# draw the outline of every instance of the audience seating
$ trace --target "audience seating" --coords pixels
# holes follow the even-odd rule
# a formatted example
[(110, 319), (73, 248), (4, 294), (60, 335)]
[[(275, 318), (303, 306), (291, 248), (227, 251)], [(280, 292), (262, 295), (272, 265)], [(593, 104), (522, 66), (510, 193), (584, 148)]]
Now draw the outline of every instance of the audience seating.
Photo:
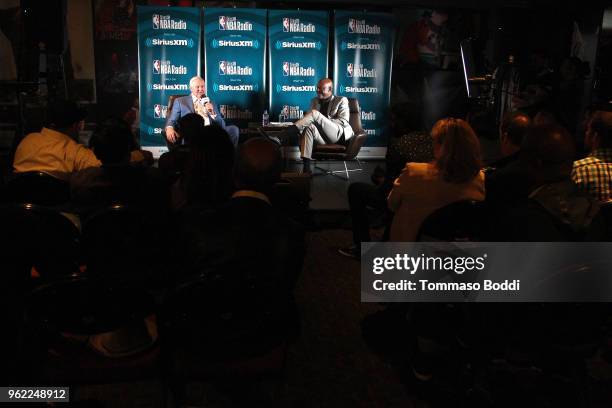
[(237, 285), (234, 279), (228, 279), (219, 272), (211, 272), (190, 279), (179, 285), (166, 298), (162, 312), (161, 337), (166, 371), (170, 376), (173, 390), (180, 396), (182, 386), (192, 379), (239, 382), (266, 376), (277, 378), (281, 376), (284, 370), (286, 348), (290, 333), (288, 322), (297, 320), (290, 308), (269, 302), (271, 297), (266, 295), (267, 291), (253, 282)]
[(139, 208), (117, 204), (101, 210), (84, 220), (82, 231), (83, 256), (89, 273), (97, 273), (112, 274), (125, 280), (134, 282), (151, 283), (147, 280), (152, 277), (152, 266), (159, 263), (163, 254), (160, 247), (164, 229), (163, 215), (159, 215), (159, 220), (152, 219), (155, 215), (140, 210)]
[(482, 239), (483, 232), (484, 204), (476, 201), (467, 200), (452, 203), (437, 210), (427, 217), (421, 226), (417, 237), (417, 241), (478, 241)]
[[(365, 142), (368, 134), (362, 128), (360, 113), (361, 112), (358, 100), (354, 98), (348, 98), (350, 114), (349, 121), (355, 135), (347, 142), (335, 144), (316, 144), (311, 157), (315, 160), (331, 160), (342, 161), (344, 165), (344, 170), (336, 170), (334, 171), (316, 166), (315, 167), (324, 172), (313, 175), (333, 175), (344, 179), (344, 178), (337, 173), (344, 173), (346, 177), (345, 180), (350, 180), (349, 172), (358, 171), (362, 170), (357, 157), (361, 148)], [(348, 169), (346, 161), (356, 160), (360, 167), (353, 169)]]
[[(26, 341), (31, 351), (31, 367), (38, 383), (68, 384), (103, 383), (148, 378), (159, 374), (159, 346), (154, 322), (157, 308), (154, 299), (141, 289), (125, 286), (112, 279), (101, 279), (84, 274), (44, 284), (34, 289), (28, 299), (26, 315)], [(154, 324), (145, 325), (145, 317)]]
[(612, 201), (610, 201), (605, 203), (601, 204), (600, 211), (603, 218), (605, 222), (606, 228), (606, 241), (612, 241)]
[(7, 187), (7, 197), (9, 201), (20, 203), (28, 203), (46, 206), (55, 206), (63, 204), (69, 201), (70, 197), (70, 187), (68, 182), (59, 179), (42, 172), (33, 171), (35, 172), (17, 173), (9, 180)]
[(66, 274), (78, 273), (80, 262), (80, 232), (76, 220), (55, 210), (31, 204), (8, 204), (2, 208), (0, 216), (3, 228), (3, 252), (6, 251), (2, 261), (20, 270), (19, 274), (28, 273), (33, 266), (43, 279), (51, 279)]

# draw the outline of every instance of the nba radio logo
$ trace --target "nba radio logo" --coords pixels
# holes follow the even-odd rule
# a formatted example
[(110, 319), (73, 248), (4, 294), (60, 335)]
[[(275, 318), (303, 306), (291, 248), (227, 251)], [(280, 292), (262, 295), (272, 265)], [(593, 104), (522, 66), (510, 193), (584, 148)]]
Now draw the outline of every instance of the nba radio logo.
[(347, 63), (346, 69), (346, 73), (347, 77), (351, 77), (352, 79), (354, 71), (354, 67), (353, 63)]
[(226, 67), (226, 61), (222, 60), (223, 61), (219, 61), (219, 74), (222, 75), (226, 75), (227, 68)]
[(350, 33), (354, 33), (355, 31), (356, 24), (356, 20), (352, 18), (350, 18), (348, 22), (348, 32)]
[(153, 114), (154, 118), (161, 118), (165, 119), (167, 114), (167, 107), (166, 105), (156, 104), (154, 106), (154, 110)]
[(222, 30), (226, 30), (227, 18), (226, 16), (219, 16), (219, 29)]
[(160, 17), (158, 14), (154, 14), (153, 13), (152, 18), (153, 29), (159, 29)]
[(159, 60), (154, 60), (153, 63), (153, 73), (156, 74), (160, 74), (161, 68), (161, 61)]

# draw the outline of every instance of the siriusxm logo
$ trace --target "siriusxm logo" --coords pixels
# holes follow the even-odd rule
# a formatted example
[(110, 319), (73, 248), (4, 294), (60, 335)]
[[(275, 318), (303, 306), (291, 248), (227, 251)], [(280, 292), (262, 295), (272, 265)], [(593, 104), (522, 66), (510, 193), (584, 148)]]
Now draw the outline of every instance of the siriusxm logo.
[(381, 32), (380, 26), (376, 25), (368, 25), (365, 20), (359, 20), (350, 18), (348, 22), (348, 33), (363, 34), (380, 34)]
[(219, 75), (243, 75), (245, 76), (253, 74), (253, 70), (251, 67), (247, 66), (242, 67), (237, 65), (235, 61), (227, 61), (223, 60), (219, 62)]
[(162, 128), (156, 128), (148, 127), (147, 132), (148, 135), (157, 135), (162, 133)]
[(361, 120), (364, 121), (372, 121), (376, 120), (376, 113), (371, 111), (363, 111), (362, 109), (361, 114)]
[(277, 93), (284, 92), (315, 92), (317, 88), (313, 85), (305, 85), (301, 86), (289, 85), (283, 85), (277, 84), (276, 87), (276, 91)]
[(239, 21), (236, 17), (219, 16), (219, 30), (228, 31), (253, 31), (253, 24), (247, 21), (243, 22)]
[(282, 65), (283, 76), (294, 76), (311, 77), (315, 77), (315, 69), (312, 67), (303, 67), (298, 63), (285, 61)]
[(257, 92), (259, 87), (258, 88), (258, 84), (241, 84), (237, 85), (221, 84), (213, 83), (213, 90), (215, 93), (227, 91), (252, 91)]
[(378, 89), (375, 87), (361, 87), (345, 86), (341, 85), (340, 88), (340, 93), (378, 93)]
[(260, 45), (258, 40), (220, 40), (214, 39), (212, 42), (212, 48), (227, 47), (246, 47), (258, 49)]
[(283, 18), (282, 28), (283, 26), (283, 32), (299, 32), (314, 33), (316, 30), (315, 25), (311, 23), (301, 23), (299, 19)]
[(153, 74), (160, 74), (167, 75), (165, 74), (183, 75), (187, 75), (187, 70), (186, 66), (182, 65), (173, 65), (170, 60), (153, 60)]
[(154, 90), (165, 91), (169, 90), (172, 91), (185, 91), (189, 90), (189, 86), (186, 84), (165, 84), (153, 83), (155, 84), (148, 83), (146, 87), (149, 92)]
[(314, 49), (321, 50), (322, 46), (321, 42), (317, 41), (282, 41), (278, 40), (275, 44), (276, 49), (292, 48), (305, 49)]
[(176, 30), (187, 30), (187, 25), (186, 21), (182, 20), (176, 20), (172, 19), (170, 15), (153, 14), (152, 19), (153, 29)]
[(193, 48), (195, 43), (193, 39), (176, 39), (154, 38), (150, 38), (150, 37), (145, 40), (145, 44), (147, 47), (160, 46), (180, 46), (184, 47)]
[(377, 73), (376, 68), (369, 69), (363, 68), (363, 64), (359, 64), (347, 63), (346, 72), (346, 77), (357, 78), (377, 78)]
[(344, 50), (350, 49), (351, 50), (384, 50), (384, 44), (382, 43), (369, 43), (347, 42), (343, 41), (341, 44), (341, 49)]
[(286, 120), (297, 120), (303, 117), (304, 113), (303, 110), (301, 110), (299, 105), (294, 106), (288, 105), (284, 105), (281, 110), (279, 114), (279, 116), (283, 116)]
[(253, 112), (247, 109), (243, 110), (234, 105), (219, 105), (219, 109), (222, 115), (226, 119), (250, 120), (254, 118)]

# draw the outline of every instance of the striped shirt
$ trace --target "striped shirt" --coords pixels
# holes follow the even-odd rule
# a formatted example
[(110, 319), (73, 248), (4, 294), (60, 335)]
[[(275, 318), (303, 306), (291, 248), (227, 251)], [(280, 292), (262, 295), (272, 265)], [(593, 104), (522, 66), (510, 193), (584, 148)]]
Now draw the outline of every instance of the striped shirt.
[(572, 173), (572, 179), (578, 186), (581, 190), (590, 194), (601, 202), (612, 201), (612, 148), (601, 148), (593, 151), (590, 155), (583, 159), (574, 162)]

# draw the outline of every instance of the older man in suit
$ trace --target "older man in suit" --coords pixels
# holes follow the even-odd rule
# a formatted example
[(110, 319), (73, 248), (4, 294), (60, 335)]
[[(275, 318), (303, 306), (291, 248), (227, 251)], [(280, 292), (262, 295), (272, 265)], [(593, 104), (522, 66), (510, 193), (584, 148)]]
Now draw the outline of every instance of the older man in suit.
[(349, 140), (354, 134), (349, 122), (349, 106), (347, 98), (333, 95), (333, 81), (327, 77), (319, 81), (317, 85), (317, 96), (311, 100), (310, 109), (303, 117), (294, 124), (297, 128), (300, 134), (299, 143), (301, 156), (304, 162), (304, 173), (311, 173), (311, 157), (315, 141), (318, 144), (328, 144), (343, 143)]
[(203, 117), (205, 126), (215, 124), (223, 128), (228, 134), (234, 146), (237, 146), (239, 139), (239, 128), (233, 125), (226, 125), (223, 116), (217, 111), (215, 106), (206, 95), (205, 90), (205, 82), (201, 77), (196, 76), (190, 79), (190, 86), (191, 94), (175, 99), (170, 113), (167, 118), (165, 127), (166, 137), (170, 143), (175, 144), (181, 140), (180, 134), (176, 129), (179, 119), (184, 116), (190, 113), (196, 113)]

